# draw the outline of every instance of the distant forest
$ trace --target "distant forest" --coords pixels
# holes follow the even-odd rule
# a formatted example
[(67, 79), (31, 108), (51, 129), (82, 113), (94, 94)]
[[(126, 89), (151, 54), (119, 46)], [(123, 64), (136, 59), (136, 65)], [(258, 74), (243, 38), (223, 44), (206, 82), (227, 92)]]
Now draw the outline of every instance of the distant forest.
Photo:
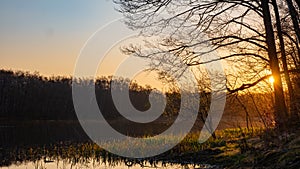
[[(74, 109), (72, 99), (72, 79), (68, 77), (44, 77), (37, 74), (33, 74), (19, 71), (15, 72), (6, 70), (0, 70), (0, 120), (76, 120), (77, 118)], [(95, 85), (95, 91), (98, 104), (101, 111), (105, 116), (107, 118), (113, 118), (118, 116), (117, 111), (112, 101), (110, 89), (111, 77), (101, 77), (96, 80)], [(130, 98), (135, 108), (141, 111), (148, 109), (150, 105), (148, 100), (148, 96), (152, 89), (149, 86), (143, 87), (134, 82), (131, 82), (130, 87)], [(180, 103), (180, 95), (174, 92), (174, 93), (167, 93), (168, 103), (173, 102), (166, 109), (164, 115), (176, 114), (178, 112)], [(125, 83), (128, 79), (119, 78), (117, 83)]]
[[(73, 107), (72, 94), (72, 79), (69, 77), (46, 77), (42, 76), (37, 73), (31, 73), (18, 71), (0, 70), (0, 121), (43, 120), (73, 120), (77, 121), (77, 117)], [(231, 126), (247, 122), (247, 126), (252, 126), (258, 123), (263, 124), (267, 127), (273, 122), (272, 109), (272, 95), (269, 93), (245, 93), (241, 94), (237, 93), (227, 97), (225, 112), (223, 116), (223, 121), (230, 123)], [(114, 105), (112, 100), (110, 87), (111, 81), (111, 77), (99, 77), (95, 83), (95, 91), (98, 104), (102, 114), (108, 119), (115, 119), (121, 117)], [(141, 111), (149, 109), (150, 104), (148, 98), (152, 88), (149, 86), (143, 87), (134, 82), (130, 82), (130, 99), (135, 108)], [(167, 103), (166, 107), (162, 116), (167, 117), (176, 118), (180, 108), (180, 95), (176, 89), (166, 93)], [(200, 95), (200, 106), (198, 120), (205, 121), (210, 103), (210, 93), (202, 92)], [(117, 83), (127, 83), (128, 79), (119, 78)]]

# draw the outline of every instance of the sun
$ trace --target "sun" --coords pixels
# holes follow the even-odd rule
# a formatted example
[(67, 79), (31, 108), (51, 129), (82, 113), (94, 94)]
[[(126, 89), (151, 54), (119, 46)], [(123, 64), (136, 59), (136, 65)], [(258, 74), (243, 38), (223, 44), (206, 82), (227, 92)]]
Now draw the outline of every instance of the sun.
[(271, 76), (269, 77), (269, 81), (272, 85), (275, 81), (275, 80), (273, 76)]

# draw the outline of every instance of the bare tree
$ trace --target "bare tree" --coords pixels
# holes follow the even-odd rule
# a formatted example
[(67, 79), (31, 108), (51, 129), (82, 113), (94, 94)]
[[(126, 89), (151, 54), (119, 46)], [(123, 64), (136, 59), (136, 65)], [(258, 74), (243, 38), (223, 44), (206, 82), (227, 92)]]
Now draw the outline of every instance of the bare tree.
[[(292, 0), (286, 0), (289, 10), (289, 12), (291, 16), (293, 23), (294, 30), (297, 36), (298, 42), (299, 44), (300, 40), (300, 35), (299, 20), (299, 15), (296, 10), (294, 5), (293, 4)], [(298, 0), (295, 1), (298, 3), (298, 6), (299, 4)]]
[(268, 53), (270, 60), (270, 66), (272, 71), (272, 75), (274, 78), (276, 82), (274, 85), (275, 102), (276, 120), (279, 126), (280, 127), (285, 125), (288, 118), (287, 117), (287, 112), (284, 98), (284, 94), (280, 74), (279, 62), (278, 60), (275, 41), (274, 32), (272, 25), (271, 14), (270, 15), (269, 5), (269, 1), (267, 0), (261, 0), (263, 12), (263, 18), (266, 31), (266, 37), (268, 49)]
[[(141, 33), (146, 36), (158, 36), (162, 39), (157, 42), (151, 43), (151, 47), (159, 50), (152, 53), (143, 53), (139, 47), (133, 46), (126, 48), (126, 52), (137, 56), (163, 60), (167, 60), (167, 53), (171, 53), (180, 58), (189, 66), (195, 66), (225, 59), (233, 60), (235, 63), (239, 62), (250, 63), (246, 66), (254, 70), (249, 69), (245, 71), (253, 76), (239, 87), (232, 88), (228, 86), (228, 91), (232, 93), (252, 87), (271, 75), (261, 76), (261, 72), (266, 69), (270, 69), (275, 80), (274, 86), (275, 104), (275, 113), (277, 125), (280, 128), (284, 126), (288, 117), (281, 76), (280, 63), (277, 53), (277, 49), (273, 22), (269, 4), (273, 3), (275, 15), (277, 22), (277, 29), (280, 42), (281, 55), (287, 81), (289, 81), (288, 74), (288, 64), (285, 57), (293, 55), (287, 53), (284, 49), (287, 40), (283, 39), (283, 35), (293, 43), (295, 47), (299, 46), (289, 34), (281, 30), (280, 17), (276, 1), (262, 0), (210, 0), (202, 1), (198, 0), (186, 1), (165, 0), (159, 1), (115, 0), (114, 2), (120, 5), (119, 11), (127, 18), (126, 23), (130, 28), (141, 30)], [(207, 60), (203, 61), (203, 56), (217, 50), (222, 52), (220, 59)], [(289, 8), (293, 15), (297, 14), (289, 4)], [(202, 45), (212, 45), (213, 49), (207, 49)], [(297, 32), (295, 25), (294, 16), (292, 16), (295, 32)], [(255, 66), (255, 62), (260, 65), (259, 68)], [(292, 90), (290, 84), (288, 89)], [(204, 32), (206, 36), (202, 36)], [(168, 61), (172, 62), (172, 58)]]
[(274, 12), (276, 20), (277, 35), (280, 43), (280, 49), (282, 64), (283, 66), (285, 79), (288, 87), (288, 91), (291, 101), (293, 98), (293, 88), (291, 83), (290, 76), (288, 71), (287, 58), (285, 49), (285, 45), (282, 31), (280, 17), (278, 6), (276, 0), (272, 0), (272, 4), (274, 9)]

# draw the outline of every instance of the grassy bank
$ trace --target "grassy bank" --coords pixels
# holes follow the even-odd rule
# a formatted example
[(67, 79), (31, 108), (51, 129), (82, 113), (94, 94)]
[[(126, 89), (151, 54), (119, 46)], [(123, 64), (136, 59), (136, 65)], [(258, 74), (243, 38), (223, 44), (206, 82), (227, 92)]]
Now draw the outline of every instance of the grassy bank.
[[(0, 166), (8, 166), (12, 164), (16, 164), (22, 162), (32, 162), (45, 159), (56, 161), (66, 160), (70, 163), (74, 164), (79, 163), (89, 163), (90, 161), (103, 162), (109, 165), (115, 165), (121, 162), (129, 166), (136, 164), (142, 165), (146, 162), (150, 163), (155, 166), (155, 164), (161, 162), (165, 163), (194, 164), (209, 164), (217, 166), (221, 168), (293, 168), (298, 169), (300, 165), (300, 140), (299, 131), (295, 130), (293, 132), (278, 136), (273, 130), (267, 131), (259, 128), (247, 129), (236, 128), (238, 129), (231, 129), (221, 130), (216, 132), (217, 139), (211, 138), (203, 144), (198, 142), (199, 133), (189, 134), (182, 142), (172, 149), (165, 153), (154, 157), (143, 159), (129, 159), (117, 156), (107, 152), (96, 144), (91, 142), (82, 143), (70, 142), (63, 142), (41, 146), (34, 146), (16, 147), (7, 149), (2, 147), (0, 155)], [(158, 141), (168, 142), (175, 138), (171, 136)], [(127, 145), (118, 144), (118, 149), (127, 148)]]

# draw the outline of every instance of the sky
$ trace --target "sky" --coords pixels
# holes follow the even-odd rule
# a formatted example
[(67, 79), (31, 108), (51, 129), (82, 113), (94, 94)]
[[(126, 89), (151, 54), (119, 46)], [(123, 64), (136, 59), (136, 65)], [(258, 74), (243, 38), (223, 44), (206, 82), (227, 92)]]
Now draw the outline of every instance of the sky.
[[(115, 36), (116, 32), (125, 31), (128, 29), (125, 24), (120, 24), (116, 27), (111, 28), (106, 26), (123, 15), (116, 10), (117, 6), (110, 0), (90, 0), (88, 1), (82, 0), (0, 0), (0, 69), (17, 70), (33, 72), (38, 72), (42, 75), (47, 76), (72, 76), (75, 69), (76, 62), (81, 50), (92, 35), (101, 28), (106, 27), (112, 31), (103, 35), (104, 41), (109, 41)], [(106, 76), (114, 74), (114, 70), (118, 65), (117, 61), (123, 61), (118, 56), (120, 55), (119, 48), (115, 46), (113, 50), (107, 49), (111, 51), (107, 55), (105, 63), (100, 64), (101, 73)], [(134, 80), (143, 85), (147, 84), (160, 88), (164, 86), (156, 79), (155, 73), (143, 73), (137, 75)], [(136, 65), (127, 67), (129, 69)]]
[(0, 0), (0, 67), (6, 69), (30, 71), (37, 71), (44, 75), (72, 75), (75, 63), (80, 50), (91, 35), (100, 27), (115, 19), (120, 18), (121, 14), (116, 11), (113, 2), (106, 0), (91, 0), (87, 1), (81, 0), (73, 0), (71, 1), (65, 0)]
[[(77, 58), (80, 54), (81, 50), (92, 35), (98, 30), (103, 27), (107, 27), (111, 22), (117, 19), (122, 18), (122, 14), (116, 11), (117, 6), (110, 0), (91, 0), (87, 1), (83, 0), (15, 0), (0, 0), (0, 69), (7, 69), (15, 71), (19, 70), (23, 71), (36, 72), (44, 76), (72, 76), (75, 68)], [(102, 74), (98, 72), (101, 75), (110, 75), (114, 72), (109, 67), (116, 67), (115, 60), (116, 56), (120, 54), (118, 46), (114, 46), (113, 50), (109, 49), (108, 58), (106, 63), (102, 64)], [(155, 73), (143, 73), (137, 75), (136, 80), (143, 85), (147, 84), (160, 86), (161, 82), (155, 82)], [(124, 31), (129, 30), (124, 23), (113, 28), (110, 33), (104, 35), (103, 39), (109, 42), (115, 31)]]

